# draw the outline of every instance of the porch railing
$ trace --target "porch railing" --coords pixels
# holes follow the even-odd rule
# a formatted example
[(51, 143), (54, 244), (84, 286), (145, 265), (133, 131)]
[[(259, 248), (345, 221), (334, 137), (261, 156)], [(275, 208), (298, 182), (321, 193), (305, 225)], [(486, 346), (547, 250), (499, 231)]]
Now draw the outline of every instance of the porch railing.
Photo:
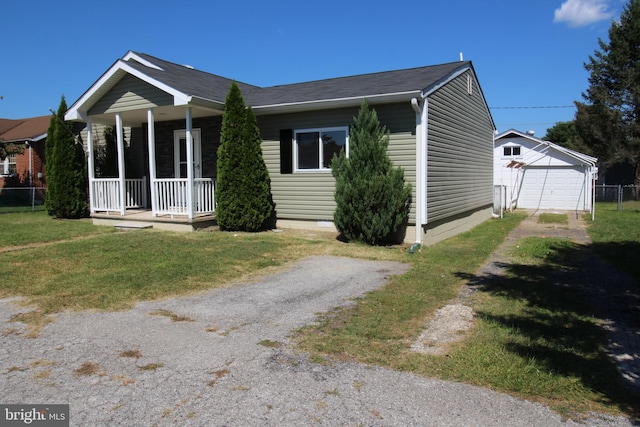
[[(104, 211), (109, 212), (113, 211), (118, 212), (121, 210), (120, 196), (120, 183), (118, 178), (96, 178), (91, 182), (92, 188), (93, 202), (92, 211)], [(147, 208), (147, 186), (146, 177), (139, 179), (125, 179), (125, 208)]]
[[(158, 179), (154, 180), (155, 198), (153, 205), (155, 215), (188, 215), (187, 194), (188, 179)], [(215, 209), (214, 184), (213, 179), (209, 178), (194, 178), (193, 198), (195, 214), (204, 214), (213, 213)]]

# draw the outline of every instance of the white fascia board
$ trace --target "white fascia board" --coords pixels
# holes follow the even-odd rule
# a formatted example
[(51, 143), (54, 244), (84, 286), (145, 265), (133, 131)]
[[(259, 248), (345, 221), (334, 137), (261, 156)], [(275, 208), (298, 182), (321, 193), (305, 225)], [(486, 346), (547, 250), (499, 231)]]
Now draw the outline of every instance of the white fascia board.
[(256, 114), (280, 113), (285, 112), (314, 110), (355, 106), (359, 106), (364, 98), (371, 104), (394, 102), (399, 102), (409, 100), (419, 94), (419, 91), (413, 91), (385, 94), (366, 95), (353, 97), (297, 102), (278, 104), (251, 106)]
[(133, 52), (134, 51), (129, 51), (122, 59), (123, 61), (127, 61), (131, 59), (132, 59), (150, 68), (156, 69), (157, 70), (164, 71), (164, 69), (149, 61), (142, 58), (138, 55)]
[(166, 92), (174, 97), (174, 105), (186, 105), (189, 97), (185, 94), (155, 79), (151, 78), (145, 74), (133, 68), (123, 60), (118, 60), (114, 65), (101, 76), (67, 111), (65, 115), (65, 120), (86, 120), (87, 116), (87, 112), (93, 105), (90, 101), (100, 88), (109, 82), (113, 78), (120, 80), (119, 74), (128, 73)]
[(431, 94), (435, 92), (448, 83), (465, 72), (471, 69), (469, 65), (457, 70), (445, 78), (433, 84), (422, 90), (422, 97), (425, 98)]
[(456, 78), (468, 71), (470, 71), (484, 104), (487, 114), (490, 118), (493, 130), (495, 131), (496, 127), (485, 97), (474, 70), (473, 65), (469, 62), (468, 64), (458, 69), (443, 79), (423, 89), (421, 94), (423, 99), (425, 99), (430, 95), (438, 90)]
[(222, 102), (194, 96), (188, 96), (187, 99), (187, 104), (190, 105), (207, 108), (217, 110), (224, 111), (224, 103)]

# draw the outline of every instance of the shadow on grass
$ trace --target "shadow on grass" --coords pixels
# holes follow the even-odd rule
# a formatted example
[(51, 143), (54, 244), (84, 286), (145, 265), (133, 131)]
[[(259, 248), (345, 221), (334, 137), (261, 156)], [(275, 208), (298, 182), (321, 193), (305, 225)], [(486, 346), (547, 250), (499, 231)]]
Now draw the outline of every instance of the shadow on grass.
[[(501, 299), (504, 306), (489, 308), (483, 306), (475, 312), (479, 318), (513, 332), (502, 344), (504, 349), (534, 363), (541, 370), (566, 377), (577, 378), (583, 386), (599, 394), (605, 404), (617, 406), (636, 420), (640, 420), (640, 309), (640, 292), (637, 282), (629, 276), (616, 270), (595, 254), (612, 254), (624, 252), (627, 257), (634, 255), (637, 264), (640, 245), (632, 242), (589, 246), (575, 244), (565, 240), (557, 240), (548, 244), (548, 251), (535, 262), (530, 262), (531, 258), (513, 256), (514, 262), (495, 265), (503, 272), (479, 276), (457, 275), (466, 280), (470, 286)], [(625, 377), (620, 375), (610, 356), (626, 359), (622, 365), (630, 374)]]

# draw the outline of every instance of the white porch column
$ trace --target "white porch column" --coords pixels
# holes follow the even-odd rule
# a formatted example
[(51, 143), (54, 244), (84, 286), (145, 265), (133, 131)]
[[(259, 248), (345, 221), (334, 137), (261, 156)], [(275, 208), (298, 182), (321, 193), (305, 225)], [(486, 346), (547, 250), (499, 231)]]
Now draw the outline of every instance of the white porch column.
[(126, 190), (125, 174), (124, 151), (123, 131), (122, 119), (120, 113), (116, 113), (116, 129), (117, 141), (118, 163), (119, 184), (120, 196), (120, 212), (123, 217), (126, 212), (125, 192)]
[(151, 197), (152, 216), (157, 216), (157, 209), (156, 190), (155, 186), (156, 182), (156, 169), (155, 146), (155, 124), (153, 111), (150, 107), (147, 112), (148, 128), (148, 144), (149, 166), (150, 191)]
[(89, 117), (86, 124), (87, 128), (87, 138), (88, 160), (88, 170), (89, 188), (90, 208), (90, 212), (93, 213), (95, 212), (94, 196), (94, 185), (93, 185), (95, 177), (95, 158), (93, 141), (92, 122), (91, 118)]
[(194, 205), (193, 196), (194, 178), (193, 161), (194, 155), (193, 151), (192, 124), (191, 108), (187, 107), (186, 110), (186, 133), (185, 137), (187, 159), (187, 204), (188, 218), (190, 219), (194, 218)]

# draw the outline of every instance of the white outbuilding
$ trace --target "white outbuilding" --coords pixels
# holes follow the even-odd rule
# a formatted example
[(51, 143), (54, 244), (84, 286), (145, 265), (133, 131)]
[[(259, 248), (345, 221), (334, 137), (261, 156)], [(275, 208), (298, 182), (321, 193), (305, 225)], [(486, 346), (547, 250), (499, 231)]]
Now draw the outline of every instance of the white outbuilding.
[(596, 158), (560, 146), (551, 142), (534, 137), (532, 132), (522, 132), (511, 129), (496, 136), (494, 142), (494, 184), (502, 189), (502, 206), (508, 209), (518, 208), (547, 210), (584, 211), (591, 212), (593, 207), (594, 186), (597, 175)]

